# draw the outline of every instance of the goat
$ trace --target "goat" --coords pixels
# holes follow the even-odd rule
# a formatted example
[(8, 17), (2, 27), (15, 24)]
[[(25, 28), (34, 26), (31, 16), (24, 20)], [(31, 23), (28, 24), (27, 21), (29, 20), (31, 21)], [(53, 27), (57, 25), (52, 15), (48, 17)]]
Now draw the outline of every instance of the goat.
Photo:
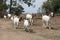
[(26, 19), (32, 19), (32, 15), (31, 14), (27, 14), (26, 17)]
[(49, 27), (50, 30), (52, 28), (50, 27), (49, 26), (50, 19), (51, 17), (47, 15), (42, 15), (42, 18), (43, 26), (47, 27), (45, 28)]
[[(15, 25), (19, 26), (19, 18), (16, 16), (12, 16), (11, 19), (13, 21), (14, 25), (15, 28)], [(17, 28), (17, 27), (16, 26), (16, 28)]]
[(8, 16), (4, 15), (4, 19), (8, 18), (6, 17)]
[(54, 17), (54, 13), (52, 11), (50, 14), (51, 17)]
[(24, 20), (24, 26), (26, 31), (29, 31), (29, 27), (30, 25), (29, 20), (25, 19)]
[(14, 20), (14, 16), (12, 16), (11, 19), (12, 22)]
[(8, 18), (10, 19), (11, 15), (12, 14), (8, 14)]
[(26, 20), (27, 18), (29, 20), (31, 25), (32, 25), (33, 21), (32, 16), (31, 14), (27, 14), (26, 16)]

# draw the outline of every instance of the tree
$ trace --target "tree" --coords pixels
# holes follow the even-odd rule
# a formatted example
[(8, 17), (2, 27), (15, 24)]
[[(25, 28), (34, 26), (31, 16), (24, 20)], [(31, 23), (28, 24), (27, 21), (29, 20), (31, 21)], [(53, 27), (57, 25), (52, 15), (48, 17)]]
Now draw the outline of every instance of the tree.
[(0, 0), (0, 17), (3, 17), (5, 10), (8, 8), (6, 4), (6, 0)]
[(44, 3), (42, 7), (49, 10), (50, 11), (56, 12), (60, 11), (59, 8), (60, 10), (60, 0), (48, 0), (45, 2)]
[(11, 9), (12, 13), (15, 13), (13, 14), (18, 15), (22, 13), (23, 12), (25, 12), (23, 10), (25, 9), (20, 5), (17, 7), (12, 7)]
[(10, 0), (10, 9), (9, 13), (11, 13), (11, 12), (12, 0)]
[[(4, 13), (4, 10), (5, 12), (7, 8), (8, 10), (8, 7), (6, 3), (7, 0), (0, 0), (0, 17), (3, 17)], [(15, 9), (16, 14), (23, 12), (25, 12), (23, 10), (24, 8), (20, 5), (16, 8)], [(21, 0), (30, 7), (32, 5), (31, 0)], [(8, 13), (11, 13), (14, 8), (12, 8), (12, 4), (13, 2), (12, 1), (14, 0), (10, 0), (10, 6), (9, 4), (10, 12)], [(34, 2), (35, 0), (32, 1)], [(16, 11), (17, 10), (19, 11)]]
[(43, 3), (43, 8), (45, 8), (47, 10), (53, 11), (53, 6), (52, 1), (48, 0), (48, 1)]
[[(17, 5), (16, 0), (12, 1), (14, 0), (10, 0), (10, 13), (13, 13), (17, 15), (22, 14), (20, 13), (25, 12), (23, 11), (24, 9), (19, 3), (17, 7), (16, 3)], [(21, 1), (28, 5), (29, 7), (32, 6), (31, 0), (19, 0), (20, 3)], [(13, 5), (14, 7), (11, 6)], [(33, 0), (33, 2), (34, 2), (34, 1)], [(13, 2), (14, 2), (15, 3), (13, 3)]]
[(4, 14), (8, 8), (7, 4), (6, 3), (7, 0), (3, 0), (3, 5), (2, 3), (3, 9)]
[(1, 18), (3, 8), (2, 3), (4, 1), (0, 0), (0, 16)]
[(17, 0), (10, 0), (10, 13), (12, 13), (16, 15), (18, 15), (22, 13), (24, 8), (20, 5), (18, 3), (17, 5)]
[(2, 2), (4, 1), (0, 0), (0, 12), (1, 12), (3, 7), (2, 6)]
[[(29, 7), (33, 5), (31, 2), (31, 1), (34, 2), (36, 1), (34, 0), (23, 0), (23, 2), (29, 6)], [(22, 0), (18, 0), (20, 1)]]

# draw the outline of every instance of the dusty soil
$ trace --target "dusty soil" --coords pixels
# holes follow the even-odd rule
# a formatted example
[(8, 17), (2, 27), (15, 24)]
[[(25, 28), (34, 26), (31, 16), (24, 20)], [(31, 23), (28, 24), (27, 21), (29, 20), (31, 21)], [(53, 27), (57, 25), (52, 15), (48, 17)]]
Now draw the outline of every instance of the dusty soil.
[(24, 31), (23, 22), (20, 22), (19, 28), (20, 27), (22, 28), (20, 29), (15, 29), (13, 25), (12, 21), (7, 19), (8, 20), (0, 19), (0, 40), (60, 40), (60, 17), (58, 16), (54, 17), (52, 20), (51, 27), (53, 27), (53, 29), (49, 29), (51, 30), (43, 28), (42, 25), (41, 19), (36, 19), (38, 20), (34, 19), (34, 25), (30, 26), (33, 31), (34, 32), (29, 33), (31, 32), (26, 32)]

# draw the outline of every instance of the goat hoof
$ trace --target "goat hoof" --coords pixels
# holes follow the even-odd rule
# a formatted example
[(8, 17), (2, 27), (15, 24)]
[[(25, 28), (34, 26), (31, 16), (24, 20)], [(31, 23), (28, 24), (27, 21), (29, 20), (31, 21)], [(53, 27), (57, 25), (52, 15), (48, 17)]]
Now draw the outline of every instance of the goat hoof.
[(24, 30), (27, 32), (29, 32), (29, 30), (27, 29)]
[(52, 26), (51, 29), (54, 29)]

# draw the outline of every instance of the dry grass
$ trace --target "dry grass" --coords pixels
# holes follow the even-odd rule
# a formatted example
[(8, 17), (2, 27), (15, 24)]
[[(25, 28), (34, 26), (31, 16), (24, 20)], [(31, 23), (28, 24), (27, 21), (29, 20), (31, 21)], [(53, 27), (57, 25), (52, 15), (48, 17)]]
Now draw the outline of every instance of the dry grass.
[(52, 19), (52, 23), (51, 26), (55, 29), (48, 30), (50, 29), (46, 29), (42, 27), (41, 19), (36, 19), (38, 20), (34, 19), (34, 25), (31, 26), (31, 29), (35, 32), (33, 33), (25, 32), (24, 29), (23, 24), (22, 26), (23, 22), (20, 23), (19, 27), (23, 28), (21, 29), (16, 29), (13, 27), (13, 23), (9, 20), (0, 19), (0, 40), (60, 40), (60, 17), (58, 16), (57, 16)]

